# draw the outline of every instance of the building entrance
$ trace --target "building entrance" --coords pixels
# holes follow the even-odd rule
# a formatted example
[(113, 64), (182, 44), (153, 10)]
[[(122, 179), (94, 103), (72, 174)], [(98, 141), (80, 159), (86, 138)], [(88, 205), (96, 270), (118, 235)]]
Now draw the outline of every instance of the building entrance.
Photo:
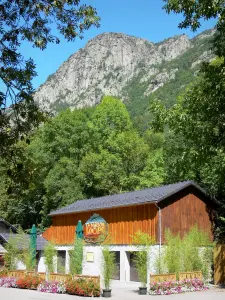
[(115, 271), (112, 279), (116, 280), (120, 280), (120, 251), (112, 251), (115, 253), (116, 265), (116, 269)]
[(134, 262), (134, 252), (130, 252), (129, 260), (130, 266), (130, 281), (132, 281), (139, 282), (137, 270), (136, 270)]

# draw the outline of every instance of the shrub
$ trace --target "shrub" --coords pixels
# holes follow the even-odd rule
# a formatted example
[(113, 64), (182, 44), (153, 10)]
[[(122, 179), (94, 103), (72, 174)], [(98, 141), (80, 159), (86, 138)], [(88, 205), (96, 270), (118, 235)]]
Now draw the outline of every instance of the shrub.
[(4, 256), (5, 264), (9, 270), (13, 270), (16, 269), (18, 257), (20, 253), (18, 247), (17, 235), (14, 235), (11, 231), (10, 234), (9, 239), (5, 246), (5, 250), (7, 251)]
[(53, 242), (48, 242), (44, 248), (45, 265), (48, 273), (53, 273), (55, 269), (54, 257), (58, 256), (57, 255), (57, 251)]
[(74, 247), (73, 250), (70, 251), (70, 272), (72, 275), (73, 276), (76, 274), (81, 274), (82, 272), (83, 254), (83, 240), (79, 238), (76, 238), (74, 243)]
[(73, 279), (69, 280), (66, 284), (66, 290), (68, 294), (83, 296), (98, 297), (100, 296), (100, 283), (93, 280), (94, 279), (89, 279), (79, 278), (77, 279)]
[(108, 246), (106, 244), (102, 249), (102, 261), (103, 277), (105, 288), (105, 289), (109, 289), (110, 287), (110, 283), (112, 279), (114, 273), (116, 269), (115, 254), (114, 252), (110, 251)]
[(32, 275), (28, 275), (23, 278), (19, 278), (16, 282), (17, 287), (23, 289), (37, 289), (38, 285), (42, 282), (42, 280), (38, 275), (30, 276)]
[(183, 250), (182, 249), (181, 239), (179, 235), (173, 235), (168, 229), (165, 233), (166, 245), (162, 258), (163, 259), (168, 272), (171, 273), (176, 273), (177, 277), (178, 277), (179, 272), (183, 271), (181, 254)]
[(139, 250), (134, 252), (134, 262), (138, 275), (138, 277), (143, 287), (146, 287), (147, 283), (147, 274), (149, 261), (150, 255), (150, 247), (153, 243), (153, 241), (151, 237), (147, 234), (140, 231), (137, 231), (134, 236), (133, 240), (135, 244), (137, 244), (138, 249)]
[(174, 235), (168, 230), (165, 235), (166, 241), (166, 246), (161, 256), (163, 263), (167, 272), (172, 273), (176, 273), (177, 277), (180, 271), (181, 272), (202, 271), (204, 279), (209, 279), (211, 272), (211, 265), (213, 258), (213, 249), (212, 244), (209, 239), (206, 233), (201, 231), (195, 226), (182, 238), (178, 235)]
[(53, 293), (57, 293), (62, 294), (66, 293), (66, 287), (65, 283), (63, 283), (55, 281), (50, 282), (46, 281), (41, 283), (40, 283), (37, 288), (38, 291), (40, 292)]

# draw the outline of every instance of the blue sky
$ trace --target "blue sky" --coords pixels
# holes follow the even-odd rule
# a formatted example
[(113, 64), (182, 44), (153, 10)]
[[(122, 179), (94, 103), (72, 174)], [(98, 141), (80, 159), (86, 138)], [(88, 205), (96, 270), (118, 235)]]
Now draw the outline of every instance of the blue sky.
[(167, 14), (162, 8), (163, 4), (164, 4), (162, 0), (141, 0), (137, 1), (131, 0), (89, 0), (84, 2), (92, 5), (97, 8), (98, 14), (101, 18), (101, 25), (99, 29), (93, 28), (85, 32), (83, 41), (78, 39), (74, 42), (67, 42), (62, 39), (59, 45), (50, 44), (47, 49), (43, 51), (33, 48), (28, 43), (24, 43), (21, 48), (22, 53), (25, 58), (32, 57), (36, 64), (36, 68), (38, 75), (33, 81), (34, 87), (36, 88), (46, 80), (49, 75), (55, 72), (58, 68), (70, 55), (74, 53), (86, 44), (93, 37), (104, 32), (120, 32), (138, 37), (144, 38), (153, 42), (158, 42), (172, 36), (184, 33), (191, 37), (207, 29), (212, 28), (215, 24), (215, 20), (211, 20), (207, 22), (202, 21), (202, 26), (199, 31), (194, 33), (189, 30), (180, 30), (178, 27), (178, 23), (183, 19), (182, 15)]

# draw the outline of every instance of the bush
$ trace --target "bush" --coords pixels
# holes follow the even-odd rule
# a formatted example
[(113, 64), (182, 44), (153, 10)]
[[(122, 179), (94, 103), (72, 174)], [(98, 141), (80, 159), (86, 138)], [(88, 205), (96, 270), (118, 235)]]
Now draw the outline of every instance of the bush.
[(57, 255), (57, 251), (53, 242), (48, 242), (44, 248), (45, 265), (48, 273), (53, 273), (55, 270), (55, 268), (54, 257), (58, 256)]
[(213, 249), (212, 244), (207, 236), (208, 235), (201, 231), (195, 226), (182, 238), (178, 235), (174, 235), (168, 230), (165, 235), (166, 241), (166, 246), (161, 256), (164, 265), (167, 272), (172, 273), (176, 273), (177, 277), (180, 271), (181, 272), (202, 271), (204, 279), (209, 279), (211, 274), (211, 266), (213, 258)]
[(81, 274), (82, 272), (83, 254), (83, 240), (79, 238), (76, 238), (74, 243), (74, 247), (73, 250), (70, 251), (70, 272), (72, 275), (73, 276), (76, 274)]
[(165, 233), (166, 245), (162, 258), (164, 261), (168, 273), (176, 273), (177, 277), (179, 273), (179, 272), (184, 271), (182, 264), (182, 253), (183, 249), (180, 236), (178, 235), (173, 235), (168, 229)]
[(114, 273), (116, 269), (115, 254), (114, 252), (110, 251), (108, 246), (103, 246), (102, 251), (102, 261), (103, 277), (105, 288), (105, 289), (109, 289), (110, 287), (110, 283), (112, 279)]
[(21, 289), (37, 289), (38, 285), (42, 282), (42, 280), (38, 275), (30, 276), (32, 275), (28, 275), (23, 278), (19, 278), (16, 282), (17, 287)]
[(135, 234), (133, 239), (135, 244), (137, 244), (138, 249), (139, 250), (134, 252), (134, 262), (138, 275), (138, 277), (143, 287), (146, 287), (147, 283), (147, 274), (149, 261), (150, 253), (150, 247), (153, 243), (154, 242), (151, 237), (147, 234), (140, 231), (137, 231)]
[(65, 283), (63, 283), (55, 281), (50, 282), (46, 281), (41, 283), (40, 283), (37, 288), (38, 291), (40, 292), (53, 293), (57, 293), (62, 294), (66, 293), (66, 287)]
[(100, 283), (93, 280), (94, 279), (89, 279), (80, 278), (76, 279), (73, 279), (69, 280), (66, 284), (66, 290), (68, 294), (76, 295), (81, 296), (99, 297), (100, 295)]

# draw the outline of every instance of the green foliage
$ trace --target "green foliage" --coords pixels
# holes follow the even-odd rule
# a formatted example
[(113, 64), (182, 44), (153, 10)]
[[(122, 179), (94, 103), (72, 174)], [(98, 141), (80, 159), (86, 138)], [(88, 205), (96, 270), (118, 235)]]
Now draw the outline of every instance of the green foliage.
[[(26, 229), (33, 221), (43, 228), (49, 225), (48, 212), (72, 203), (79, 199), (101, 196), (155, 186), (161, 184), (164, 179), (164, 170), (162, 146), (164, 142), (162, 135), (149, 132), (142, 136), (134, 129), (128, 112), (124, 104), (118, 99), (111, 97), (103, 97), (102, 102), (94, 108), (77, 109), (73, 111), (65, 110), (41, 126), (31, 138), (29, 146), (24, 141), (16, 144), (15, 149), (17, 154), (18, 162), (22, 162), (22, 167), (16, 172), (4, 161), (0, 166), (2, 173), (2, 187), (0, 201), (4, 204), (0, 209), (9, 222), (19, 223)], [(9, 166), (11, 171), (10, 180), (6, 178)]]
[(33, 258), (32, 254), (32, 250), (30, 246), (30, 241), (27, 235), (22, 229), (23, 228), (19, 227), (16, 235), (14, 235), (16, 241), (18, 252), (17, 257), (17, 261), (21, 261), (26, 267), (26, 270), (31, 271), (32, 271), (35, 269), (36, 265), (36, 259), (35, 261), (31, 258)]
[(205, 63), (203, 66), (198, 80), (187, 89), (186, 93), (178, 98), (176, 105), (168, 110), (160, 102), (156, 101), (152, 107), (155, 118), (151, 125), (158, 130), (163, 130), (163, 126), (169, 126), (170, 132), (166, 138), (164, 155), (167, 162), (166, 171), (167, 180), (170, 182), (187, 179), (193, 179), (206, 189), (211, 196), (218, 198), (221, 206), (216, 219), (216, 239), (224, 240), (224, 232), (220, 230), (221, 224), (219, 216), (224, 216), (224, 208), (225, 204), (224, 199), (225, 191), (224, 187), (225, 173), (225, 168), (224, 127), (223, 119), (224, 113), (225, 75), (224, 77), (225, 64), (223, 58), (217, 58), (209, 64)]
[[(84, 31), (89, 29), (90, 27), (99, 25), (99, 18), (95, 10), (92, 6), (82, 4), (78, 1), (63, 1), (59, 0), (55, 1), (47, 1), (39, 0), (34, 3), (31, 1), (1, 1), (0, 31), (0, 54), (1, 67), (0, 76), (3, 87), (0, 96), (0, 122), (1, 126), (0, 133), (0, 150), (1, 156), (5, 156), (9, 158), (13, 155), (11, 147), (17, 140), (24, 136), (43, 121), (43, 115), (33, 100), (33, 92), (32, 81), (36, 74), (34, 61), (30, 58), (28, 59), (24, 58), (20, 52), (20, 47), (24, 41), (28, 41), (35, 47), (44, 50), (50, 42), (57, 44), (61, 41), (58, 36), (62, 36), (68, 41), (73, 41), (77, 37), (82, 38)], [(12, 104), (10, 109), (6, 109), (7, 103)], [(54, 27), (54, 35), (51, 28)], [(49, 26), (53, 23), (56, 26)]]
[[(193, 176), (201, 185), (205, 186), (211, 195), (218, 198), (220, 202), (220, 209), (217, 213), (215, 234), (217, 239), (223, 242), (225, 238), (225, 232), (223, 224), (221, 222), (221, 217), (224, 217), (225, 198), (224, 183), (223, 185), (225, 172), (224, 163), (224, 105), (225, 71), (225, 13), (224, 0), (215, 1), (211, 0), (195, 1), (182, 1), (164, 0), (166, 3), (164, 7), (168, 13), (173, 12), (183, 14), (184, 19), (179, 25), (180, 29), (190, 27), (193, 31), (200, 27), (202, 18), (217, 18), (216, 30), (213, 40), (213, 53), (219, 57), (212, 62), (203, 64), (200, 73), (200, 77), (197, 82), (190, 87), (169, 113), (162, 109), (157, 104), (153, 110), (158, 111), (155, 121), (159, 124), (163, 114), (166, 118), (166, 122), (173, 131), (184, 139), (187, 147), (183, 151), (180, 169), (183, 173), (183, 176), (187, 176), (186, 170), (183, 172), (183, 161), (185, 166), (187, 165), (186, 157), (194, 162), (192, 169)], [(187, 155), (187, 148), (191, 155)]]
[(176, 70), (174, 79), (173, 77), (161, 87), (147, 97), (145, 94), (150, 84), (158, 84), (154, 75), (144, 82), (140, 82), (143, 75), (148, 75), (147, 71), (146, 71), (140, 67), (136, 70), (140, 72), (137, 76), (127, 83), (123, 90), (123, 94), (126, 99), (125, 103), (129, 112), (130, 112), (134, 125), (142, 133), (146, 131), (148, 127), (148, 122), (152, 119), (152, 115), (148, 108), (150, 103), (151, 103), (156, 99), (160, 99), (163, 104), (167, 107), (174, 105), (178, 96), (185, 91), (186, 87), (193, 81), (197, 72), (200, 68), (200, 65), (192, 66), (194, 62), (198, 61), (200, 56), (206, 51), (210, 51), (212, 44), (212, 36), (202, 37), (198, 36), (192, 40), (193, 46), (178, 57), (170, 61), (164, 61), (155, 67), (157, 68), (159, 73), (166, 71), (169, 75), (171, 71)]
[(10, 270), (15, 270), (17, 266), (17, 259), (20, 253), (19, 252), (17, 243), (17, 239), (15, 238), (13, 233), (11, 233), (9, 238), (8, 243), (5, 244), (5, 250), (7, 251), (4, 256), (4, 259), (6, 267)]
[(160, 186), (164, 182), (165, 174), (165, 164), (163, 155), (163, 151), (164, 150), (160, 149), (150, 153), (145, 166), (141, 174), (139, 186), (140, 189), (153, 187), (156, 186)]
[(162, 265), (163, 266), (161, 272), (166, 271), (170, 273), (176, 273), (177, 277), (180, 271), (181, 272), (202, 271), (204, 279), (209, 280), (211, 277), (211, 266), (213, 259), (213, 249), (212, 244), (209, 239), (207, 234), (201, 231), (195, 226), (182, 238), (178, 235), (174, 235), (168, 230), (165, 235), (166, 241), (166, 247), (161, 255)]
[(150, 260), (150, 246), (153, 244), (154, 240), (147, 234), (140, 231), (138, 231), (134, 234), (133, 239), (133, 243), (137, 245), (138, 250), (134, 252), (134, 262), (138, 275), (138, 277), (143, 287), (146, 287), (148, 279), (147, 280), (147, 275), (148, 267)]
[(103, 278), (105, 289), (109, 289), (110, 288), (110, 284), (114, 273), (116, 269), (115, 252), (111, 251), (110, 252), (109, 246), (105, 245), (103, 246), (102, 247), (102, 270)]
[(32, 259), (32, 251), (29, 245), (29, 239), (27, 235), (22, 229), (23, 228), (18, 228), (17, 234), (10, 233), (9, 239), (7, 243), (5, 245), (6, 253), (4, 257), (5, 262), (8, 269), (11, 270), (15, 270), (17, 267), (17, 262), (21, 262), (26, 266), (26, 270), (30, 271), (35, 269), (36, 262), (34, 263)]
[(83, 255), (83, 240), (79, 238), (76, 238), (74, 242), (74, 244), (73, 248), (70, 252), (70, 273), (73, 277), (74, 276), (77, 274), (82, 274)]
[(166, 247), (163, 258), (167, 269), (169, 273), (176, 273), (178, 277), (178, 273), (182, 270), (182, 260), (181, 256), (182, 248), (181, 240), (179, 235), (175, 236), (168, 230), (165, 234), (166, 243)]
[(53, 273), (55, 270), (55, 259), (57, 256), (57, 251), (53, 242), (49, 242), (45, 245), (44, 250), (45, 263), (44, 261), (48, 274), (49, 273)]

